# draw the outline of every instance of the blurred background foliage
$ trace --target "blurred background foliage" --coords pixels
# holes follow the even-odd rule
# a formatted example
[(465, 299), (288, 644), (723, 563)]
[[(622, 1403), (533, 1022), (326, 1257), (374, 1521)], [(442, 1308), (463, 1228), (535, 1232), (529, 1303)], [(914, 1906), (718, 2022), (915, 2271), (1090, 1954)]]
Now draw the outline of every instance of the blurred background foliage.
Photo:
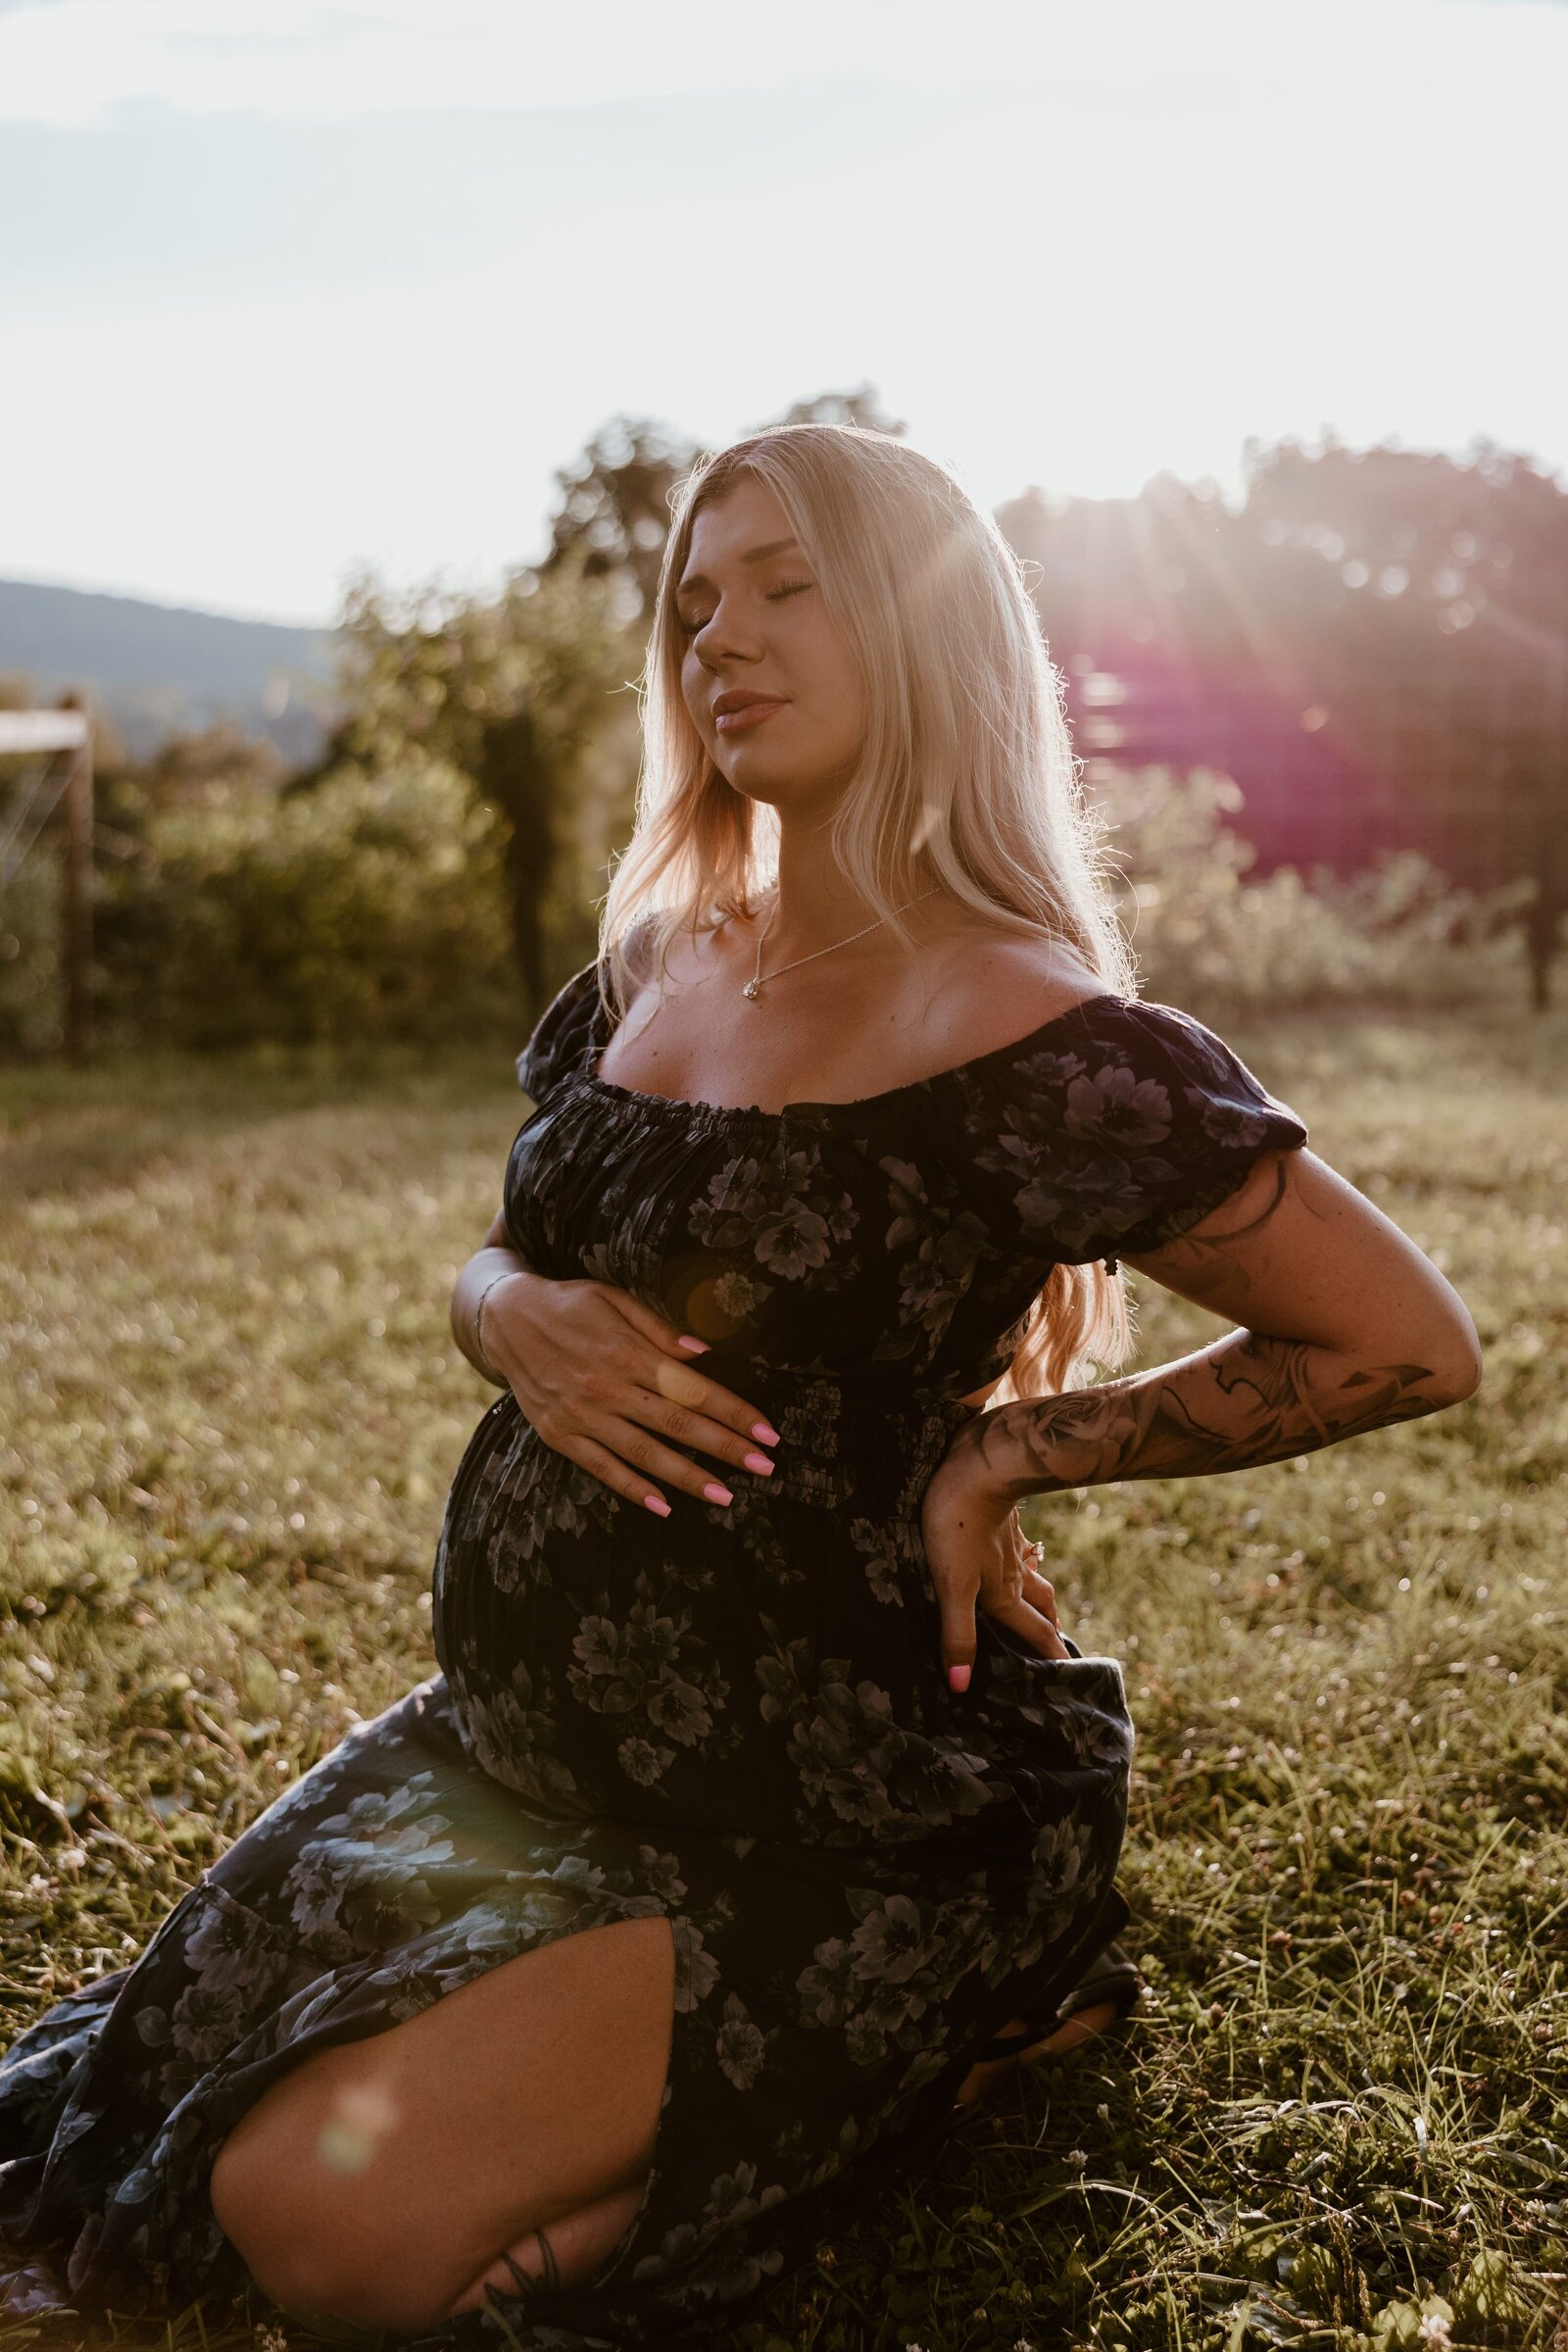
[[(1522, 459), (1483, 446), (1473, 462), (1330, 444), (1318, 453), (1250, 444), (1244, 508), (1159, 475), (1133, 501), (1053, 501), (1033, 487), (997, 516), (1021, 558), (1067, 694), (1088, 795), (1106, 816), (1118, 897), (1148, 995), (1217, 1017), (1244, 1005), (1524, 998), (1544, 1006), (1563, 905), (1564, 649), (1568, 644), (1568, 494)], [(563, 978), (592, 956), (606, 871), (632, 826), (639, 750), (637, 688), (673, 489), (699, 449), (655, 422), (616, 417), (562, 471), (548, 551), (487, 597), (355, 578), (337, 635), (337, 677), (318, 758), (291, 769), (274, 743), (217, 725), (133, 760), (98, 722), (94, 996), (101, 1048), (476, 1038), (514, 1041)], [(0, 1054), (47, 1054), (61, 1041), (54, 849), (49, 830), (0, 884)], [(867, 387), (795, 405), (779, 421), (824, 418), (904, 430)], [(0, 705), (27, 702), (26, 680), (0, 681)]]

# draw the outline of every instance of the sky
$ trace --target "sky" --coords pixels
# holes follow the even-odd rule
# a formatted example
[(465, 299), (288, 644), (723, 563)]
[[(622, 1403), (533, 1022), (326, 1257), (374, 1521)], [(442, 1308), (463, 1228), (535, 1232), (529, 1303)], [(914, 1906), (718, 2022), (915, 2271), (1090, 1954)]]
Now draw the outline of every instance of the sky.
[(1568, 339), (1556, 297), (1567, 198), (1568, 5), (1544, 0), (683, 0), (675, 13), (633, 0), (0, 0), (0, 573), (286, 620), (329, 621), (352, 569), (478, 588), (544, 552), (561, 468), (617, 413), (652, 419), (714, 448), (816, 394), (864, 386), (989, 507), (1024, 490), (1122, 497), (1162, 469), (1238, 492), (1248, 437), (1466, 451), (1478, 435), (1568, 468)]

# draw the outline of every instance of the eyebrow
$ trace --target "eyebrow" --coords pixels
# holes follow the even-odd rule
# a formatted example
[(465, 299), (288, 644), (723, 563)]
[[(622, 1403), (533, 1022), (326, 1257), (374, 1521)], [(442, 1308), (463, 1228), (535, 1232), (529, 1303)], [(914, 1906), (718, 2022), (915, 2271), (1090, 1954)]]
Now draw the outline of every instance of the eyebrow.
[[(789, 548), (799, 547), (799, 541), (792, 535), (757, 546), (743, 553), (740, 561), (749, 564), (756, 564), (770, 556)], [(687, 576), (678, 584), (674, 594), (678, 596), (698, 588), (711, 588), (713, 584), (705, 574), (695, 573)]]

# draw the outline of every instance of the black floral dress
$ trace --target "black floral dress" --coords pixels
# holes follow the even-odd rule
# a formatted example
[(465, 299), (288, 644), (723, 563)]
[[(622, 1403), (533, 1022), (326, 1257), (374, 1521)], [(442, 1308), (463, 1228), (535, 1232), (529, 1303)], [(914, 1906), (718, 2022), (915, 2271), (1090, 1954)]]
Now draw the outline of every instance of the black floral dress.
[(511, 1148), (504, 1199), (514, 1245), (539, 1273), (618, 1284), (712, 1344), (702, 1366), (759, 1406), (782, 1435), (771, 1479), (736, 1476), (725, 1507), (674, 1494), (667, 1521), (624, 1501), (541, 1441), (507, 1393), (486, 1410), (456, 1472), (433, 1570), (435, 1672), (284, 1790), (166, 1918), (138, 1960), (67, 1996), (16, 2039), (0, 2069), (0, 2272), (15, 2309), (144, 2310), (244, 2285), (244, 2266), (211, 2215), (207, 2176), (220, 2140), (270, 2082), (316, 2049), (381, 2032), (514, 1956), (599, 1924), (655, 1913), (670, 1919), (677, 1965), (671, 2052), (653, 2168), (637, 2218), (591, 2281), (530, 2301), (505, 2295), (417, 2340), (436, 2352), (510, 2343), (551, 2352), (671, 2338), (728, 2319), (939, 2142), (975, 2041), (1023, 2005), (1053, 2004), (1128, 1915), (1115, 1886), (1134, 1736), (1117, 1660), (1079, 1653), (1049, 1662), (983, 1615), (970, 1691), (949, 1691), (919, 1517), (923, 1489), (969, 1411), (957, 1399), (1000, 1375), (1051, 1265), (1152, 1250), (1226, 1200), (1265, 1149), (1302, 1145), (1308, 1131), (1207, 1027), (1178, 1009), (1106, 993), (951, 1071), (855, 1102), (796, 1102), (777, 1113), (655, 1098), (598, 1076), (610, 1025), (591, 964), (547, 1008), (517, 1065), (534, 1105)]

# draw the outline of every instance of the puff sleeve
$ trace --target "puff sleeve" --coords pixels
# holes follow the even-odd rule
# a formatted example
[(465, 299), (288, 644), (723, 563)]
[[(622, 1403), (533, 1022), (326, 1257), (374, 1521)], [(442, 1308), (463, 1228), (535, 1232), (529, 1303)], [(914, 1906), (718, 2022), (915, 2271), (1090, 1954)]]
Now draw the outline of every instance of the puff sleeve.
[(591, 1047), (595, 1009), (598, 1004), (597, 962), (590, 962), (569, 978), (539, 1018), (515, 1063), (518, 1084), (537, 1104), (554, 1086), (583, 1066)]
[(1287, 1104), (1272, 1095), (1233, 1050), (1195, 1016), (1163, 1004), (1107, 995), (1094, 1000), (973, 1068), (966, 1092), (974, 1163), (989, 1191), (988, 1208), (1015, 1238), (1054, 1262), (1081, 1263), (1148, 1253), (1178, 1237), (1232, 1195), (1264, 1152), (1304, 1145), (1308, 1127)]

